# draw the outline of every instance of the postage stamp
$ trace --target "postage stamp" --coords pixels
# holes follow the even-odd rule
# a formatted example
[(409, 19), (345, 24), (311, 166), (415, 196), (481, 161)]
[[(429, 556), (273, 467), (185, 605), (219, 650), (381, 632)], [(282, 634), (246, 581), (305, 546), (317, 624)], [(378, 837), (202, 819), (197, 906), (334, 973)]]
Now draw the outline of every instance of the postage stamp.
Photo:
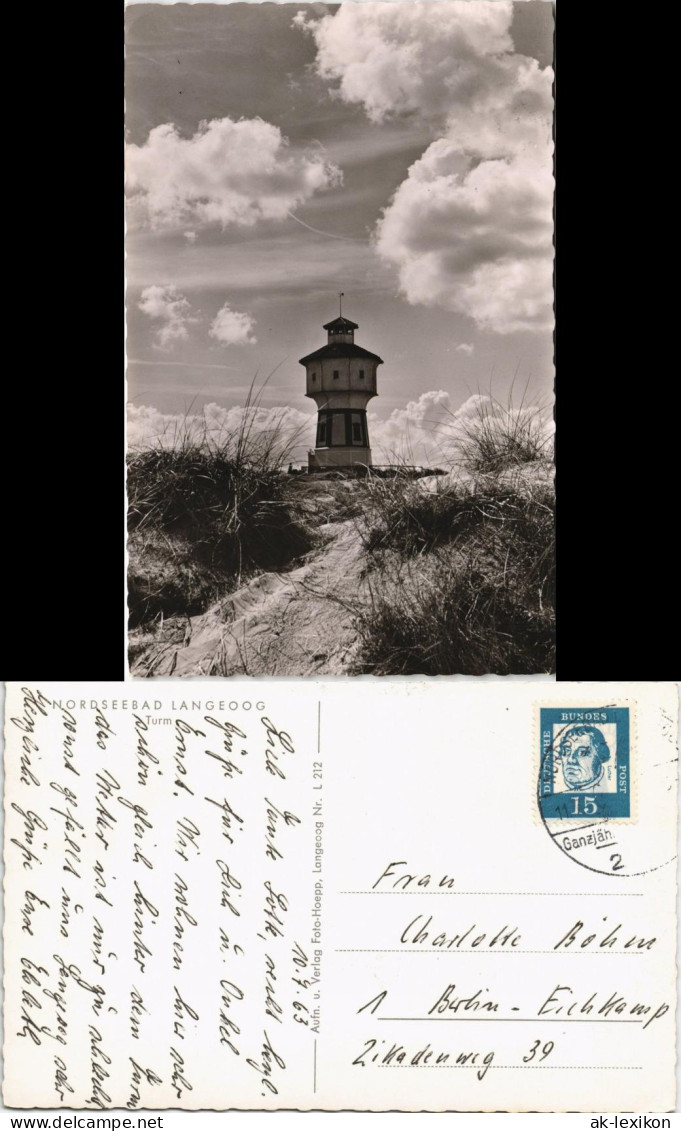
[(627, 818), (632, 817), (630, 755), (630, 707), (540, 707), (540, 756), (539, 805), (543, 818)]

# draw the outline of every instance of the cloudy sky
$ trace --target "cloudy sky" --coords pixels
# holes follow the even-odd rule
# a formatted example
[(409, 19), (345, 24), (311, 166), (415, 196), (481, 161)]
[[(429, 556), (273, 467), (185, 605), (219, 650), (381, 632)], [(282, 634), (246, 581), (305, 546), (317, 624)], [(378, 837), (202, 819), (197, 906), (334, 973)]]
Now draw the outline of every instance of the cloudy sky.
[[(315, 408), (304, 396), (304, 372), (297, 359), (325, 343), (322, 324), (337, 314), (339, 289), (345, 292), (343, 312), (360, 324), (356, 341), (385, 359), (379, 371), (379, 397), (371, 403), (372, 443), (398, 449), (402, 433), (419, 443), (481, 388), (505, 400), (512, 383), (531, 401), (549, 398), (552, 384), (551, 87), (552, 5), (546, 0), (443, 0), (379, 3), (340, 4), (129, 4), (127, 12), (127, 338), (131, 441), (152, 434), (189, 410), (222, 422), (233, 419), (254, 375), (271, 376), (262, 402), (266, 411), (284, 408), (291, 422), (305, 427)], [(301, 456), (314, 436), (302, 435)]]

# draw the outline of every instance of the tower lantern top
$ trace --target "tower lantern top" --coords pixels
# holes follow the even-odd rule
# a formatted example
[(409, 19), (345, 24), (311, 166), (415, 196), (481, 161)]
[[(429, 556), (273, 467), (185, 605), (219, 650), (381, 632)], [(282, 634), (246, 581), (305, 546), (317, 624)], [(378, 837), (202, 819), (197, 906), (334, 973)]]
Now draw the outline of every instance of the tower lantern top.
[(363, 358), (381, 364), (383, 360), (375, 354), (354, 343), (354, 331), (358, 328), (358, 324), (342, 315), (323, 325), (323, 328), (328, 331), (328, 344), (300, 359), (302, 365), (307, 365), (324, 359), (337, 358)]
[(339, 316), (328, 323), (323, 325), (323, 328), (330, 331), (333, 329), (339, 332), (347, 332), (347, 330), (353, 330), (358, 328), (358, 324), (343, 316)]
[(358, 328), (358, 324), (340, 315), (322, 327), (328, 331), (328, 343), (343, 342), (348, 342), (352, 343), (354, 340), (354, 330)]

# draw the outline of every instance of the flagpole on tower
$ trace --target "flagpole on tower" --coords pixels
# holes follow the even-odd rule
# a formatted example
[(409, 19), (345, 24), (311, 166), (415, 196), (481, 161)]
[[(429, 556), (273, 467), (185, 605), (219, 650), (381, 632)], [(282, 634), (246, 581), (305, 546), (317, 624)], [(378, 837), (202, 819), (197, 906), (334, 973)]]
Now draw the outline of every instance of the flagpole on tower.
[(344, 292), (339, 292), (339, 316), (342, 317), (342, 297), (344, 297)]

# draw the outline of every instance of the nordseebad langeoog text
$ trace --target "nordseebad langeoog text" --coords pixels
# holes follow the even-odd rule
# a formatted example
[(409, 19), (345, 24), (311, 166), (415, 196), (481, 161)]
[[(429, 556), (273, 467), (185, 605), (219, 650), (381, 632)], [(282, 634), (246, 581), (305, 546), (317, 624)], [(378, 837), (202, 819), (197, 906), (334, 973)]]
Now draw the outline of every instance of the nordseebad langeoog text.
[(62, 710), (88, 710), (103, 711), (130, 710), (134, 712), (167, 710), (174, 711), (219, 711), (253, 710), (260, 711), (266, 709), (265, 701), (235, 700), (185, 700), (165, 702), (157, 699), (151, 700), (106, 699), (98, 700), (77, 700), (73, 699), (63, 700), (53, 699), (51, 705)]

